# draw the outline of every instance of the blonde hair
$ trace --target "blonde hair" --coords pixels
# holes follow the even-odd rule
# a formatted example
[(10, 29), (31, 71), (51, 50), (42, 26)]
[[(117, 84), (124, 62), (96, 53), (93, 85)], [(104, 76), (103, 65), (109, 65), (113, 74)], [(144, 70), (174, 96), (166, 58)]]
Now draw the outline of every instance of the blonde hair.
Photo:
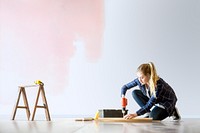
[(151, 96), (152, 94), (155, 98), (156, 97), (155, 90), (157, 81), (159, 78), (159, 76), (157, 74), (156, 69), (153, 63), (154, 62), (148, 62), (150, 63), (142, 64), (138, 67), (137, 71), (142, 73), (146, 76), (150, 75), (148, 76), (150, 76), (149, 83), (150, 90)]

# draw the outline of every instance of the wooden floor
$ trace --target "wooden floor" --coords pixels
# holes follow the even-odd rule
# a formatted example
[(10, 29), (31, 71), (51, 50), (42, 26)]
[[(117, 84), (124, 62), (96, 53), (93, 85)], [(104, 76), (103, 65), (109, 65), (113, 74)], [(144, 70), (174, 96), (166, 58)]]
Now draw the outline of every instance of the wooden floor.
[(109, 122), (87, 121), (76, 121), (72, 118), (52, 118), (52, 121), (38, 120), (32, 121), (22, 120), (18, 120), (0, 119), (0, 133), (199, 133), (200, 131), (200, 118), (187, 118), (183, 119), (180, 121), (174, 121), (170, 118), (166, 120), (159, 122), (137, 123), (115, 122)]

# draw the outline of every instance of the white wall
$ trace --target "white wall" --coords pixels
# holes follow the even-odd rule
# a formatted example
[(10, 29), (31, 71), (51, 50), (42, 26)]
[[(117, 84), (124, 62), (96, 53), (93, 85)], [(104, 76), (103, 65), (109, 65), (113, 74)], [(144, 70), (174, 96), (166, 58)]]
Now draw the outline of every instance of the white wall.
[[(157, 0), (151, 1), (131, 1), (133, 0), (123, 1), (118, 0), (116, 1), (110, 1), (106, 2), (106, 20), (105, 43), (105, 49), (112, 49), (112, 52), (106, 56), (117, 59), (116, 63), (111, 63), (115, 65), (115, 71), (113, 77), (120, 78), (117, 86), (112, 86), (114, 92), (116, 87), (131, 80), (134, 76), (135, 70), (139, 64), (144, 62), (153, 61), (157, 67), (159, 75), (165, 79), (174, 89), (178, 97), (178, 101), (177, 105), (183, 117), (199, 117), (199, 111), (200, 109), (198, 105), (199, 97), (199, 92), (198, 85), (200, 70), (199, 71), (200, 63), (198, 59), (200, 47), (200, 41), (199, 37), (200, 33), (200, 9), (198, 8), (200, 5), (200, 1), (193, 0), (191, 1), (186, 0), (164, 1)], [(134, 102), (131, 106), (129, 103), (129, 108), (137, 109)]]
[[(154, 0), (150, 1), (140, 0), (105, 0), (104, 5), (105, 22), (104, 41), (101, 56), (97, 62), (89, 62), (85, 55), (85, 51), (84, 42), (80, 40), (73, 43), (77, 48), (75, 56), (70, 60), (69, 81), (63, 93), (55, 94), (47, 91), (47, 96), (51, 114), (58, 115), (93, 115), (98, 109), (107, 108), (121, 108), (120, 97), (120, 91), (122, 86), (136, 77), (135, 72), (138, 66), (142, 63), (153, 61), (157, 68), (158, 74), (174, 88), (178, 98), (177, 106), (183, 118), (184, 117), (200, 117), (199, 113), (200, 109), (198, 105), (200, 91), (198, 86), (200, 71), (200, 62), (198, 58), (200, 55), (200, 37), (200, 0)], [(5, 103), (1, 103), (1, 114), (10, 114), (15, 100), (15, 98), (5, 106)], [(138, 107), (131, 97), (130, 90), (127, 95), (129, 101), (128, 108), (131, 112), (137, 111)], [(11, 96), (15, 96), (14, 92)]]

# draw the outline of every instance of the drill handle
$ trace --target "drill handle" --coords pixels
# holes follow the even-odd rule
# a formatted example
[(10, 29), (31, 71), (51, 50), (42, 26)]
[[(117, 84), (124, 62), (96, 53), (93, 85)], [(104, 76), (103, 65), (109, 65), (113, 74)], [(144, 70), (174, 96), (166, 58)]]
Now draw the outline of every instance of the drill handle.
[(121, 100), (122, 107), (124, 107), (124, 109), (127, 105), (127, 100), (124, 95)]

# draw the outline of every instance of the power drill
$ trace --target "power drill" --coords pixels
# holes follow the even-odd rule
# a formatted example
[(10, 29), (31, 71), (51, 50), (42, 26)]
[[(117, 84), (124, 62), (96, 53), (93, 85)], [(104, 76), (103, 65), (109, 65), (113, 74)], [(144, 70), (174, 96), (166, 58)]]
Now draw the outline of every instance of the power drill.
[(122, 112), (124, 118), (126, 112), (127, 100), (123, 94), (121, 100), (122, 108)]

